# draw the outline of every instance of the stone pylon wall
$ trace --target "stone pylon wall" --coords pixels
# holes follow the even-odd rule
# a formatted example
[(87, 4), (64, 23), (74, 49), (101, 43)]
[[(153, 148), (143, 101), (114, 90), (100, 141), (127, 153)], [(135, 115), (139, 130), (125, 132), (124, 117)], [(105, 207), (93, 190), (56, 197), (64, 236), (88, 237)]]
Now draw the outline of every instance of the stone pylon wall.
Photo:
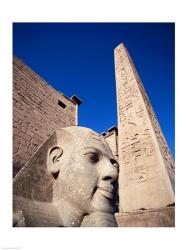
[(25, 64), (20, 60), (15, 57), (13, 59), (13, 175), (15, 176), (39, 147), (44, 140), (56, 129), (64, 127), (77, 125), (77, 113), (79, 101), (75, 95), (72, 99), (68, 98), (63, 94), (54, 89), (45, 81)]
[(122, 213), (131, 212), (144, 209), (154, 209), (169, 206), (174, 203), (174, 163), (168, 147), (146, 93), (127, 50), (122, 43), (114, 50), (115, 64), (115, 69), (117, 96), (118, 116), (118, 136), (120, 173), (119, 178), (119, 208)]
[(118, 139), (117, 141), (118, 135), (118, 131), (117, 127), (113, 126), (114, 127), (109, 128), (107, 132), (103, 132), (102, 135), (103, 135), (105, 140), (109, 145), (111, 149), (115, 159), (118, 161), (118, 143), (117, 145)]

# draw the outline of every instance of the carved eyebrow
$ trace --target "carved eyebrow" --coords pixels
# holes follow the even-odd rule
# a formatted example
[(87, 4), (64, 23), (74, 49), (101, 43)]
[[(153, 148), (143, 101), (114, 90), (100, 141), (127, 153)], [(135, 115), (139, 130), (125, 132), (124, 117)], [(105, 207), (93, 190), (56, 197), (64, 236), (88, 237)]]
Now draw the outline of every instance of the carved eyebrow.
[(104, 154), (104, 152), (103, 152), (97, 148), (95, 147), (87, 147), (86, 149), (86, 153), (85, 151), (84, 155), (91, 153), (100, 153)]
[(107, 156), (109, 156), (109, 158), (114, 158), (112, 156), (108, 155), (108, 153), (107, 152), (92, 146), (93, 147), (89, 146), (91, 147), (88, 146), (85, 150), (84, 156), (85, 155), (93, 153), (101, 154)]

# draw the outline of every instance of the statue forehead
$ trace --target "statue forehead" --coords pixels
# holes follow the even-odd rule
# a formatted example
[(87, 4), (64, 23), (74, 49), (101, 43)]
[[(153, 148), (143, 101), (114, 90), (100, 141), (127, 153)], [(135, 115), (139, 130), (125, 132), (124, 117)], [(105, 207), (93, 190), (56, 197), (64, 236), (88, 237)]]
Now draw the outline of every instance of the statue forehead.
[(71, 138), (70, 137), (68, 141), (67, 139), (67, 143), (71, 145), (69, 146), (78, 146), (81, 148), (93, 147), (105, 152), (112, 154), (112, 152), (108, 145), (105, 141), (102, 135), (100, 135), (94, 131), (88, 128), (75, 126), (77, 127), (71, 126), (73, 127), (69, 127), (63, 128), (60, 132), (62, 136), (61, 137), (62, 144), (63, 142), (63, 131), (67, 132)]

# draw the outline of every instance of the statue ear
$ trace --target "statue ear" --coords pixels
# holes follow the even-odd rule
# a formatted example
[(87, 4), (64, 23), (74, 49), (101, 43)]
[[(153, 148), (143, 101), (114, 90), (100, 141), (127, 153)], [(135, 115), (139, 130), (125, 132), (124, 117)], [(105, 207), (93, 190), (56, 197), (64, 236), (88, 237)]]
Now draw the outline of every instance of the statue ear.
[(62, 148), (58, 146), (56, 146), (52, 147), (49, 151), (48, 156), (48, 168), (50, 172), (56, 180), (57, 176), (58, 177), (60, 170), (61, 161), (60, 160), (63, 153), (63, 149)]

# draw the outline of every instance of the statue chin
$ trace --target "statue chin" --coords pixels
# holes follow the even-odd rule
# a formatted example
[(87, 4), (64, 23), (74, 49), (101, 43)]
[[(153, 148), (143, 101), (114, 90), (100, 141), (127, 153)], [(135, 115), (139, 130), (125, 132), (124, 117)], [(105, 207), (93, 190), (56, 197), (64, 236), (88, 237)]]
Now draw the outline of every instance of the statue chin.
[(101, 190), (97, 190), (93, 198), (92, 205), (94, 209), (94, 211), (100, 212), (109, 213), (113, 214), (115, 211), (114, 207), (113, 203), (114, 205), (113, 197), (109, 197), (102, 192)]

